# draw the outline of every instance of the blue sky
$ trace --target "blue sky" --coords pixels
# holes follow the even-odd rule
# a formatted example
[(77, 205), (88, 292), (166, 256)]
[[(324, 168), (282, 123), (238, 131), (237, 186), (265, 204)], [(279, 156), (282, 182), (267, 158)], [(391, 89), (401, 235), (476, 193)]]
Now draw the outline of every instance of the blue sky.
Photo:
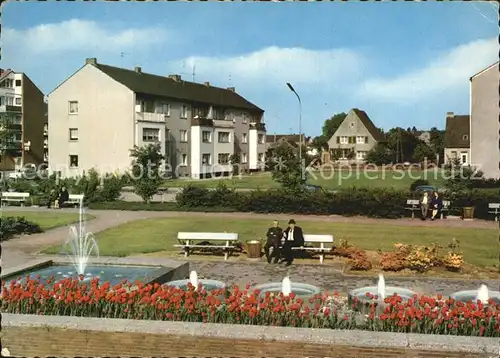
[(302, 128), (307, 135), (319, 135), (324, 120), (334, 114), (355, 107), (365, 110), (377, 126), (387, 129), (394, 126), (426, 128), (435, 126), (443, 129), (446, 112), (469, 113), (469, 76), (498, 60), (498, 40), (497, 11), (492, 4), (475, 2), (431, 3), (410, 2), (364, 3), (357, 2), (267, 3), (174, 2), (170, 3), (38, 2), (8, 2), (2, 6), (2, 66), (26, 73), (47, 94), (83, 64), (86, 57), (97, 57), (99, 62), (129, 68), (142, 65), (143, 71), (158, 74), (181, 74), (186, 80), (192, 80), (192, 69), (195, 64), (195, 80), (223, 87), (234, 86), (239, 93), (265, 110), (265, 119), (269, 133), (298, 132), (298, 103), (284, 83), (291, 82), (302, 98)]

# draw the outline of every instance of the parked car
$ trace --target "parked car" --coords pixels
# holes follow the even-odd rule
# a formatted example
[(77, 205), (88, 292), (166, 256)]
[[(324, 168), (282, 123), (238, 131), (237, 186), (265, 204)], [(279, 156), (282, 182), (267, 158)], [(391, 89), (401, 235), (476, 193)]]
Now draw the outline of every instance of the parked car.
[(306, 184), (305, 187), (305, 189), (312, 192), (317, 191), (321, 191), (324, 189), (321, 186), (309, 184)]
[(423, 186), (418, 186), (415, 188), (415, 192), (417, 193), (432, 192), (437, 191), (437, 188), (433, 187), (435, 186), (425, 185), (421, 185)]

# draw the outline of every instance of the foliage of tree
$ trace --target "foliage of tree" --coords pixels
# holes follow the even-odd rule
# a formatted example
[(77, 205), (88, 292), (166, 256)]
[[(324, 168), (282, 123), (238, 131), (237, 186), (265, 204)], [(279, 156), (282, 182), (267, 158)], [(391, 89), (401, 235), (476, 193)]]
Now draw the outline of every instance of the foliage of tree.
[(429, 144), (436, 155), (439, 155), (440, 161), (444, 161), (444, 137), (445, 131), (441, 130), (439, 130), (435, 127), (434, 127), (430, 129), (430, 139)]
[(325, 121), (322, 128), (322, 134), (314, 138), (311, 146), (321, 151), (323, 149), (328, 150), (328, 140), (332, 137), (344, 120), (346, 118), (347, 114), (343, 112), (334, 114), (334, 115)]
[(2, 113), (0, 116), (0, 154), (3, 158), (7, 153), (7, 149), (12, 140), (12, 132), (11, 125), (13, 122), (13, 118), (10, 114), (6, 113)]
[(305, 174), (305, 169), (299, 159), (298, 154), (298, 150), (286, 142), (282, 142), (268, 149), (266, 156), (266, 168), (271, 171), (273, 180), (280, 184), (282, 188), (288, 191), (299, 191), (303, 188), (306, 181)]
[(421, 141), (411, 130), (409, 131), (402, 128), (397, 127), (389, 130), (386, 135), (387, 143), (387, 147), (394, 153), (394, 157), (393, 162), (399, 162), (412, 161), (415, 159), (413, 157), (415, 148)]
[(136, 194), (140, 196), (146, 203), (150, 201), (153, 195), (157, 193), (163, 181), (163, 177), (162, 164), (165, 158), (161, 152), (161, 143), (156, 143), (142, 147), (134, 146), (130, 151), (130, 155), (132, 158), (132, 165), (131, 178)]
[(241, 161), (241, 157), (240, 153), (234, 153), (230, 156), (229, 160), (233, 168), (232, 170), (232, 174), (234, 175), (238, 175), (240, 172)]
[(449, 195), (452, 200), (457, 196), (469, 195), (469, 198), (472, 194), (472, 190), (474, 185), (474, 181), (482, 180), (484, 174), (480, 171), (476, 171), (470, 166), (462, 164), (460, 158), (455, 158), (446, 166), (445, 173), (446, 179), (444, 183), (445, 188), (449, 191)]
[(386, 144), (381, 143), (377, 143), (365, 156), (365, 161), (368, 163), (378, 165), (384, 165), (393, 162), (394, 154), (391, 149), (388, 148)]
[(423, 142), (418, 143), (415, 148), (414, 151), (413, 158), (416, 162), (433, 161), (435, 160), (435, 153), (431, 146), (422, 141)]

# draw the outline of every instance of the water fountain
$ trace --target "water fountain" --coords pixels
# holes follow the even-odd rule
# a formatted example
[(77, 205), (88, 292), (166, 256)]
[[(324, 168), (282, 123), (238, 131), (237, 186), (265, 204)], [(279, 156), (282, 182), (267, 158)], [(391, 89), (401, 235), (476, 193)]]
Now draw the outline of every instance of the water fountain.
[(486, 285), (482, 284), (478, 290), (466, 290), (454, 292), (450, 297), (458, 301), (464, 302), (468, 302), (470, 301), (475, 302), (480, 301), (484, 304), (487, 304), (490, 299), (496, 304), (500, 304), (500, 291), (494, 291), (490, 290)]
[(186, 290), (187, 290), (189, 284), (193, 285), (197, 290), (200, 284), (202, 288), (208, 291), (211, 291), (219, 289), (223, 289), (227, 286), (225, 283), (220, 281), (209, 279), (199, 279), (197, 272), (193, 270), (190, 272), (189, 279), (185, 279), (172, 281), (166, 283), (166, 285), (172, 286)]
[[(371, 286), (363, 287), (350, 291), (348, 297), (349, 305), (353, 305), (355, 297), (359, 303), (358, 308), (365, 307), (373, 302), (373, 297), (377, 296), (379, 303), (383, 301), (386, 297), (397, 295), (402, 298), (403, 302), (407, 300), (415, 295), (415, 292), (411, 290), (405, 288), (393, 286), (387, 286), (385, 283), (385, 279), (383, 275), (379, 274), (378, 282), (376, 286)], [(369, 298), (367, 295), (371, 296), (372, 298)]]
[(321, 290), (317, 287), (309, 284), (302, 283), (292, 282), (289, 277), (285, 277), (281, 282), (274, 282), (258, 285), (254, 288), (261, 292), (261, 295), (265, 295), (268, 291), (269, 292), (276, 295), (282, 292), (284, 296), (289, 296), (292, 292), (298, 297), (304, 299), (308, 298), (315, 295), (320, 294)]

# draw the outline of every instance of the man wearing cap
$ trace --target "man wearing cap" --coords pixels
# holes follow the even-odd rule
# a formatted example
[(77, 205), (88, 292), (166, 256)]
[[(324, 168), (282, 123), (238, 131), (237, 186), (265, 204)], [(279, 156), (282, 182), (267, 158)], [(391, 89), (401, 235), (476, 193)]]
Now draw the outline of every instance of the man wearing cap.
[(298, 226), (296, 226), (295, 220), (291, 219), (288, 223), (289, 225), (287, 229), (283, 232), (283, 236), (284, 244), (283, 242), (282, 252), (286, 262), (286, 266), (290, 266), (293, 261), (293, 254), (292, 247), (300, 247), (304, 245), (304, 240), (303, 233), (302, 229)]
[(281, 238), (283, 237), (283, 230), (279, 226), (279, 222), (274, 219), (273, 226), (269, 228), (266, 235), (267, 239), (266, 245), (264, 247), (265, 253), (268, 263), (271, 263), (272, 260), (274, 263), (278, 263), (279, 257), (279, 250), (281, 242)]

